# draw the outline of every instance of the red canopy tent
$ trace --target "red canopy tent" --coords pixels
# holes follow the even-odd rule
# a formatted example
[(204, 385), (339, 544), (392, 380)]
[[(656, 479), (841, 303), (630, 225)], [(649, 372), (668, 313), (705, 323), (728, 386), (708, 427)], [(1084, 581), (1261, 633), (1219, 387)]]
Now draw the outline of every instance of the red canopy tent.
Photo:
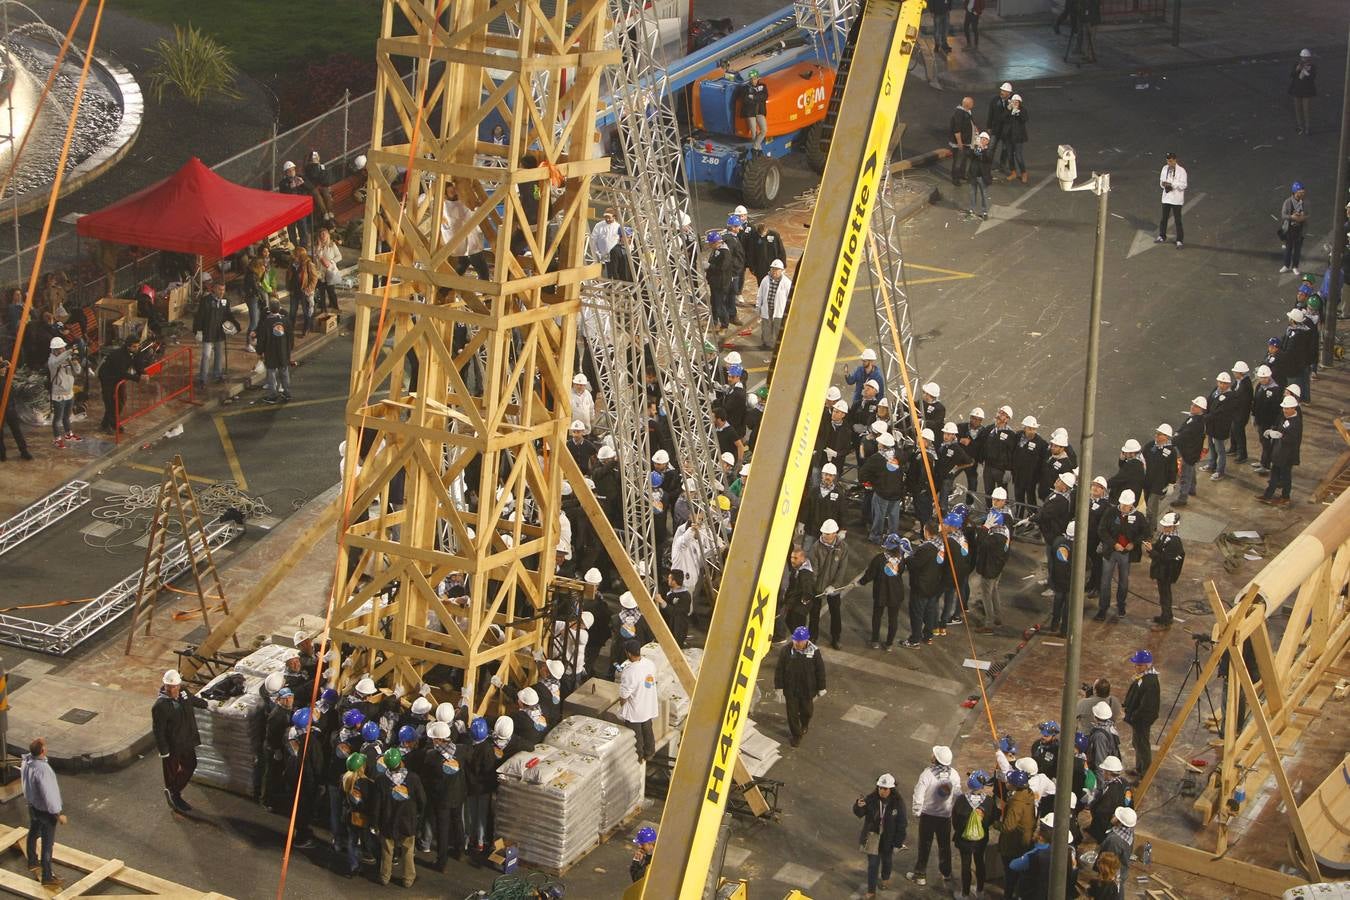
[(205, 256), (224, 257), (311, 213), (313, 202), (309, 196), (278, 193), (244, 187), (222, 178), (194, 156), (174, 175), (78, 220), (77, 231), (82, 236), (123, 244)]

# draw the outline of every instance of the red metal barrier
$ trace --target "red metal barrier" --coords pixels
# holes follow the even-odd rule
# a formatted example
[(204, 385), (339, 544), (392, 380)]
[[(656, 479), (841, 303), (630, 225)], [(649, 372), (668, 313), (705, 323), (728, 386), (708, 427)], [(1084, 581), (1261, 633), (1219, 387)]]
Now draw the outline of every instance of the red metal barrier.
[(141, 381), (122, 380), (118, 385), (115, 394), (116, 440), (120, 441), (123, 425), (176, 399), (195, 404), (194, 369), (194, 348), (189, 345), (172, 351), (145, 368)]

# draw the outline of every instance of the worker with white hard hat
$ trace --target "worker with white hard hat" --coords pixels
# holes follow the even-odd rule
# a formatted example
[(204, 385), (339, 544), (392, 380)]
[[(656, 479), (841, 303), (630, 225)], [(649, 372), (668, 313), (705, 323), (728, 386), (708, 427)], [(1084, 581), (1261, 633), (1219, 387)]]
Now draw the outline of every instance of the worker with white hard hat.
[(1070, 445), (1067, 429), (1060, 427), (1052, 431), (1047, 444), (1047, 456), (1042, 466), (1039, 496), (1043, 501), (1053, 491), (1055, 478), (1064, 473), (1074, 471), (1078, 465), (1076, 453)]
[[(1068, 470), (1056, 476), (1050, 493), (1032, 517), (1041, 535), (1045, 548), (1048, 591), (1057, 598), (1054, 575), (1055, 563), (1054, 556), (1059, 538), (1065, 534), (1073, 519), (1072, 491), (1076, 486), (1076, 476)], [(1051, 630), (1056, 630), (1057, 621), (1052, 616)]]
[(956, 479), (964, 473), (975, 469), (975, 460), (967, 448), (959, 439), (959, 428), (956, 422), (948, 421), (942, 425), (940, 442), (936, 450), (936, 464), (934, 468), (934, 479), (943, 497), (948, 498), (953, 495)]
[(1211, 472), (1211, 481), (1219, 481), (1226, 473), (1228, 442), (1233, 424), (1238, 412), (1238, 401), (1232, 389), (1232, 375), (1227, 371), (1221, 371), (1215, 378), (1216, 388), (1209, 394), (1207, 414), (1205, 421), (1209, 460), (1201, 469)]
[[(808, 557), (815, 574), (817, 596), (823, 595), (829, 610), (830, 618), (830, 640), (832, 648), (838, 650), (842, 628), (841, 601), (840, 586), (847, 581), (842, 570), (848, 553), (846, 545), (846, 535), (834, 518), (827, 518), (820, 523), (818, 536), (808, 549)], [(820, 627), (820, 606), (817, 602), (812, 608), (808, 624), (813, 634), (819, 638), (822, 634)]]
[(1154, 440), (1143, 448), (1143, 462), (1145, 470), (1144, 482), (1140, 488), (1145, 507), (1151, 510), (1156, 508), (1156, 504), (1150, 504), (1149, 499), (1165, 497), (1171, 491), (1171, 486), (1176, 480), (1178, 464), (1177, 448), (1172, 444), (1173, 430), (1168, 423), (1160, 423), (1154, 431)]
[(983, 439), (986, 431), (984, 410), (977, 406), (970, 411), (967, 422), (957, 424), (959, 442), (975, 464), (964, 470), (967, 487), (967, 495), (965, 499), (969, 503), (974, 501), (974, 495), (978, 488), (978, 467), (984, 460)]
[(994, 488), (1001, 487), (1008, 489), (1014, 462), (1014, 452), (1020, 436), (1012, 421), (1014, 413), (1010, 406), (1002, 405), (996, 411), (993, 424), (987, 427), (978, 443), (983, 455), (983, 487), (987, 503), (991, 502)]
[(813, 465), (817, 471), (827, 462), (832, 462), (839, 466), (844, 464), (848, 455), (854, 449), (854, 432), (849, 418), (850, 406), (844, 399), (838, 399), (829, 408), (829, 419), (822, 427), (816, 438), (816, 453)]
[(761, 319), (761, 350), (770, 350), (776, 347), (783, 320), (787, 312), (792, 280), (785, 272), (783, 261), (775, 258), (771, 263), (768, 272), (759, 281), (756, 297), (756, 310)]
[(1142, 457), (1142, 447), (1137, 439), (1131, 438), (1124, 442), (1120, 449), (1117, 472), (1108, 479), (1108, 494), (1114, 502), (1124, 490), (1129, 490), (1137, 497), (1141, 497), (1147, 481), (1145, 461)]
[(840, 521), (844, 519), (846, 497), (838, 482), (838, 467), (834, 462), (823, 464), (820, 473), (820, 481), (814, 489), (808, 487), (802, 503), (798, 519), (802, 526), (805, 540), (808, 550), (821, 533), (821, 525), (827, 520)]
[(900, 505), (906, 493), (906, 470), (895, 456), (896, 441), (892, 432), (878, 434), (876, 440), (878, 452), (868, 457), (859, 475), (859, 481), (871, 486), (870, 491), (865, 489), (863, 503), (865, 514), (862, 520), (869, 525), (869, 542), (880, 545), (886, 535), (899, 532)]
[(198, 730), (194, 708), (207, 708), (207, 702), (184, 689), (182, 677), (176, 669), (168, 669), (162, 676), (162, 685), (151, 711), (153, 736), (161, 760), (165, 799), (171, 811), (182, 813), (190, 812), (192, 808), (181, 796), (183, 790), (189, 783), (197, 764), (196, 749), (202, 742)]
[[(1277, 426), (1266, 432), (1272, 443), (1270, 458), (1270, 475), (1266, 489), (1257, 497), (1261, 502), (1276, 505), (1285, 505), (1290, 501), (1292, 469), (1300, 463), (1300, 452), (1303, 433), (1303, 422), (1299, 408), (1299, 401), (1292, 396), (1286, 395), (1281, 401), (1280, 405), (1283, 418)], [(1280, 496), (1275, 496), (1278, 489)]]
[(1248, 364), (1244, 361), (1238, 360), (1229, 368), (1233, 379), (1232, 386), (1236, 410), (1230, 432), (1230, 446), (1229, 451), (1233, 456), (1235, 462), (1241, 463), (1249, 461), (1246, 438), (1246, 429), (1251, 416), (1254, 397), (1254, 385)]
[(921, 399), (918, 405), (918, 411), (923, 425), (937, 433), (946, 421), (946, 414), (945, 405), (940, 401), (941, 387), (935, 382), (928, 382), (921, 387)]
[(49, 346), (50, 354), (47, 360), (47, 369), (50, 383), (49, 396), (51, 407), (51, 425), (54, 445), (58, 449), (64, 449), (68, 443), (83, 441), (73, 431), (71, 425), (71, 414), (73, 405), (75, 381), (80, 367), (77, 361), (77, 354), (59, 334), (50, 339)]
[(1117, 497), (1119, 508), (1104, 512), (1098, 535), (1102, 544), (1103, 570), (1099, 593), (1099, 608), (1094, 620), (1100, 622), (1106, 620), (1110, 605), (1112, 580), (1116, 582), (1116, 609), (1119, 616), (1125, 616), (1131, 564), (1142, 558), (1142, 547), (1149, 534), (1149, 526), (1146, 516), (1136, 509), (1136, 496), (1132, 490), (1126, 489)]
[(1260, 474), (1269, 474), (1270, 453), (1272, 446), (1272, 440), (1266, 436), (1266, 432), (1277, 427), (1283, 417), (1280, 404), (1284, 391), (1282, 386), (1275, 379), (1270, 365), (1262, 364), (1255, 370), (1256, 382), (1253, 388), (1252, 411), (1252, 421), (1260, 440), (1261, 452), (1259, 459), (1249, 464)]
[(926, 884), (926, 867), (933, 842), (937, 843), (939, 872), (942, 878), (948, 880), (952, 877), (951, 846), (952, 811), (956, 797), (962, 787), (960, 773), (952, 766), (953, 754), (950, 748), (944, 745), (932, 746), (930, 761), (916, 779), (912, 798), (911, 811), (918, 820), (918, 841), (916, 861), (913, 869), (906, 873), (906, 879), (921, 886)]
[[(1088, 808), (1091, 818), (1085, 831), (1099, 844), (1104, 841), (1112, 826), (1116, 810), (1129, 804), (1131, 787), (1123, 777), (1123, 764), (1116, 752), (1099, 760), (1096, 765), (1098, 787)], [(1089, 760), (1093, 759), (1094, 746), (1090, 741)], [(1089, 741), (1097, 735), (1096, 726)]]
[(867, 859), (868, 881), (867, 897), (875, 897), (878, 887), (887, 887), (890, 879), (895, 849), (903, 846), (907, 833), (907, 818), (903, 805), (903, 799), (898, 791), (895, 778), (889, 772), (877, 777), (874, 791), (858, 798), (853, 805), (853, 814), (863, 821), (858, 842)]
[(1176, 429), (1174, 440), (1180, 460), (1176, 499), (1170, 504), (1174, 507), (1184, 507), (1191, 497), (1196, 496), (1196, 472), (1204, 451), (1205, 437), (1205, 418), (1208, 406), (1208, 399), (1203, 396), (1197, 396), (1191, 401), (1186, 420)]
[(572, 379), (572, 388), (569, 398), (571, 405), (571, 420), (581, 422), (585, 427), (587, 434), (593, 431), (596, 417), (595, 403), (588, 377), (583, 373), (577, 372)]
[(1014, 491), (1013, 499), (1020, 512), (1025, 515), (1037, 506), (1038, 494), (1043, 465), (1049, 454), (1048, 442), (1038, 434), (1040, 426), (1036, 417), (1028, 415), (1021, 420), (1021, 433), (1013, 450), (1012, 478)]
[(860, 363), (851, 369), (846, 365), (841, 367), (844, 374), (846, 383), (854, 387), (853, 405), (858, 404), (862, 397), (864, 384), (870, 382), (875, 384), (878, 396), (884, 394), (886, 389), (885, 378), (877, 363), (877, 353), (869, 347), (861, 352)]

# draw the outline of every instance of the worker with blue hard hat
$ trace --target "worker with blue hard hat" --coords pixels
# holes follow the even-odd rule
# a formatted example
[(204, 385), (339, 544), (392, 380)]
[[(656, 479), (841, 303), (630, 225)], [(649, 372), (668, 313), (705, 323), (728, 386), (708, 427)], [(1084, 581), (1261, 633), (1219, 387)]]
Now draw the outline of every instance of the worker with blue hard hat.
[(858, 580), (859, 585), (871, 585), (873, 605), (872, 614), (871, 649), (880, 649), (884, 646), (879, 635), (883, 612), (887, 619), (887, 633), (884, 645), (885, 652), (892, 652), (899, 624), (899, 612), (904, 603), (906, 595), (905, 574), (905, 560), (913, 553), (909, 541), (892, 532), (882, 539), (882, 551), (873, 557)]
[(1147, 772), (1152, 761), (1150, 738), (1151, 727), (1158, 717), (1160, 709), (1160, 684), (1152, 653), (1146, 648), (1137, 649), (1128, 659), (1135, 667), (1136, 673), (1127, 690), (1123, 704), (1124, 722), (1132, 729), (1132, 741), (1135, 753), (1135, 769), (1140, 776)]
[(1040, 736), (1032, 745), (1030, 751), (1030, 757), (1036, 761), (1039, 771), (1053, 777), (1057, 770), (1057, 763), (1059, 748), (1060, 725), (1056, 720), (1041, 721), (1037, 726)]
[(1291, 193), (1284, 201), (1281, 209), (1279, 233), (1284, 246), (1283, 264), (1280, 270), (1281, 274), (1293, 271), (1294, 275), (1301, 275), (1299, 268), (1305, 227), (1307, 216), (1305, 187), (1301, 181), (1294, 181), (1291, 186)]
[(657, 838), (657, 831), (652, 826), (642, 826), (632, 840), (635, 847), (629, 871), (631, 882), (637, 882), (644, 877), (651, 861)]
[(807, 733), (814, 709), (814, 699), (826, 694), (826, 675), (822, 652), (812, 641), (809, 628), (800, 624), (791, 632), (791, 641), (782, 649), (776, 665), (774, 682), (777, 699), (785, 703), (792, 747), (798, 746), (803, 736)]
[(991, 826), (998, 814), (994, 797), (986, 790), (996, 780), (982, 769), (969, 772), (965, 784), (966, 790), (955, 798), (952, 810), (953, 840), (960, 856), (961, 866), (961, 892), (956, 896), (971, 897), (982, 896), (986, 880), (986, 853), (990, 837)]
[(1011, 863), (1034, 847), (1037, 828), (1036, 808), (1037, 798), (1029, 788), (1030, 776), (1025, 770), (1015, 769), (1006, 774), (1008, 790), (1004, 795), (1003, 810), (1000, 820), (1000, 833), (998, 848), (1005, 874), (1004, 890), (1005, 896), (1017, 896), (1018, 873), (1011, 869)]

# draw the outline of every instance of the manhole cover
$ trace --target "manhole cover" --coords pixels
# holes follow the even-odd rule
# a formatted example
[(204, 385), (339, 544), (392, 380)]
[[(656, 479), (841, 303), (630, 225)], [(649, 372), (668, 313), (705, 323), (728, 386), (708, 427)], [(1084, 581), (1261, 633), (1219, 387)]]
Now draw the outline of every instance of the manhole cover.
[(79, 725), (86, 724), (99, 714), (96, 712), (78, 708), (72, 708), (58, 718), (63, 721)]

